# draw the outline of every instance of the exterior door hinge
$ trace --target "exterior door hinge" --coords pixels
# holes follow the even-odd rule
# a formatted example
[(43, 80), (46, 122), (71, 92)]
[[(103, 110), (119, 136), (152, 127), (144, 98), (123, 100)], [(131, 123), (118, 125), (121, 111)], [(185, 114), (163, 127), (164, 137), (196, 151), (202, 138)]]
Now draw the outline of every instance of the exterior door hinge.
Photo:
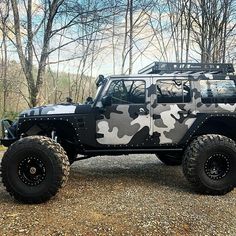
[(96, 138), (104, 138), (104, 134), (100, 133), (96, 133)]

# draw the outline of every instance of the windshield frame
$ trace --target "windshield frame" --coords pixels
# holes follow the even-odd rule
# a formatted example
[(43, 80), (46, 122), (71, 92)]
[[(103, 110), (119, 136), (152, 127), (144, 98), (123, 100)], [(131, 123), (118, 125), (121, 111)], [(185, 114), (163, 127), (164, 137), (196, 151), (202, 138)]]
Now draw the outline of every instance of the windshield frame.
[(98, 102), (101, 95), (106, 85), (109, 80), (109, 78), (105, 78), (103, 81), (97, 88), (96, 97), (95, 95), (93, 106), (95, 107), (97, 103)]

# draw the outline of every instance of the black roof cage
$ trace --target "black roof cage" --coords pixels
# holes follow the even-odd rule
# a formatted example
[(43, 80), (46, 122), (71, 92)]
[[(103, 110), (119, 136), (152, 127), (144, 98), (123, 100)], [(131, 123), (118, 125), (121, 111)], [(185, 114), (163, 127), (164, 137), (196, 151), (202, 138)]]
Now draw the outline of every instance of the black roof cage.
[(232, 73), (235, 71), (233, 65), (234, 64), (212, 63), (182, 63), (162, 62), (155, 62), (151, 64), (138, 71), (139, 74), (154, 74), (175, 73), (186, 73), (190, 74), (199, 73), (204, 74), (204, 73), (225, 74)]

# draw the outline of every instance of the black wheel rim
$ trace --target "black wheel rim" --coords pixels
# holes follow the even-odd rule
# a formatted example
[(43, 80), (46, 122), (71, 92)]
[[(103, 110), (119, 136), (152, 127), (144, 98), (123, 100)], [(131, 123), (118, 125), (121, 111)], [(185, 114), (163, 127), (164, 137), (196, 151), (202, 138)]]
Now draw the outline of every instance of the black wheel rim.
[(32, 186), (36, 186), (40, 184), (45, 179), (46, 175), (46, 168), (43, 162), (39, 158), (30, 156), (22, 160), (19, 165), (18, 172), (19, 178), (27, 185)]
[(206, 162), (204, 168), (206, 173), (208, 177), (214, 180), (218, 180), (224, 178), (228, 173), (230, 169), (230, 164), (229, 157), (226, 155), (220, 153), (216, 153), (209, 157)]

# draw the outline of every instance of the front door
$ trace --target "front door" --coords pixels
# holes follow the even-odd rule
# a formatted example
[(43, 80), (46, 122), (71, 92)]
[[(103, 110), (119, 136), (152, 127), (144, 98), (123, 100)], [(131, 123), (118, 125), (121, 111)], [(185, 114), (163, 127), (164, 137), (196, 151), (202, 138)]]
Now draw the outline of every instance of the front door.
[(105, 95), (107, 96), (111, 96), (112, 104), (113, 105), (104, 107), (100, 117), (96, 120), (96, 139), (99, 144), (106, 145), (135, 146), (141, 144), (148, 135), (150, 130), (150, 103), (147, 102), (146, 96), (146, 88), (150, 82), (151, 78), (147, 80), (131, 79), (124, 80), (126, 79), (119, 80), (113, 79), (110, 83), (107, 91)]
[(155, 135), (159, 137), (159, 144), (163, 145), (168, 144), (178, 144), (184, 136), (187, 131), (192, 125), (196, 119), (195, 104), (194, 99), (192, 95), (192, 87), (191, 82), (188, 77), (168, 76), (169, 77), (153, 78), (153, 83), (156, 88), (156, 97), (155, 101), (153, 105), (153, 128), (152, 132), (157, 134)]

